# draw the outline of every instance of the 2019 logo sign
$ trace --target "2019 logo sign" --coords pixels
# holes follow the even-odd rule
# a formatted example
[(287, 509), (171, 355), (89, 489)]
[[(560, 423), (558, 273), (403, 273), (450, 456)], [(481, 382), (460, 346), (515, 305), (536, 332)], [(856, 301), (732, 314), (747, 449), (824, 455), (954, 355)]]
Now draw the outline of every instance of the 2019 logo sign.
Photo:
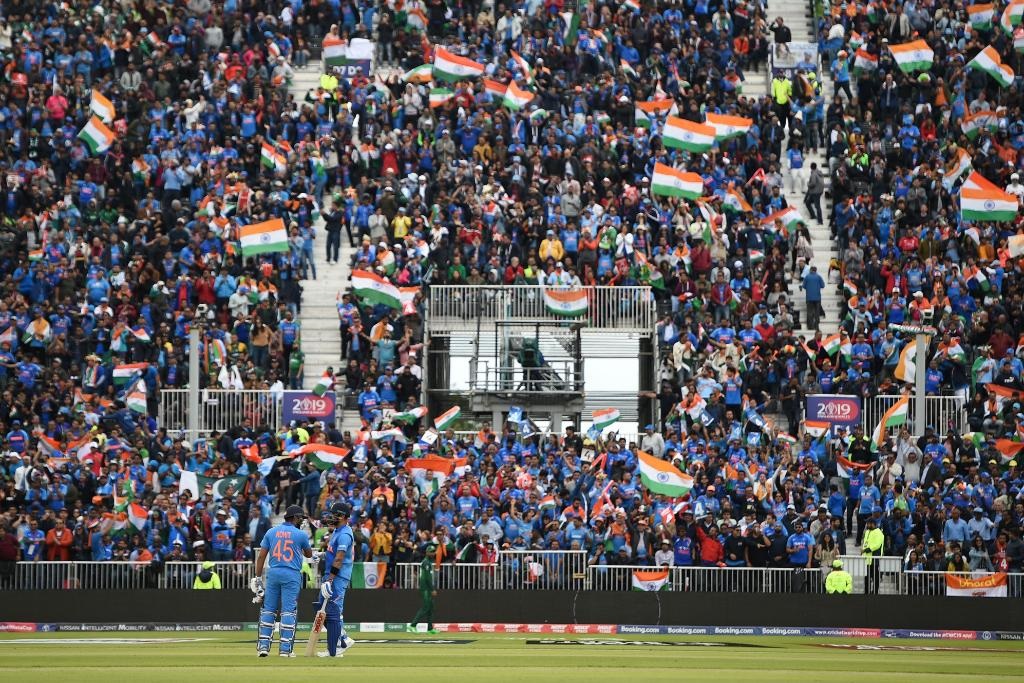
[(834, 426), (852, 427), (861, 421), (861, 405), (859, 397), (846, 395), (841, 396), (827, 395), (812, 395), (807, 397), (806, 413), (807, 419), (812, 420), (828, 422)]
[(333, 424), (336, 406), (335, 393), (327, 392), (321, 397), (311, 392), (301, 391), (287, 391), (284, 396), (283, 417), (285, 424), (295, 420), (321, 420)]

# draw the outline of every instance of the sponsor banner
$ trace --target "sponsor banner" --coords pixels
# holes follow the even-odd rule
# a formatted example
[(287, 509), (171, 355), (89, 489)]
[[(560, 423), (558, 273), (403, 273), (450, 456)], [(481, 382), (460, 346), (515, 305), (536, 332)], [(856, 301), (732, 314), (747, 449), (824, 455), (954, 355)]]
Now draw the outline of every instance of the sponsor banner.
[(851, 628), (808, 628), (806, 629), (800, 629), (805, 632), (801, 635), (813, 636), (836, 637), (853, 637), (876, 638), (881, 637), (881, 629)]
[(467, 639), (439, 639), (435, 638), (427, 639), (409, 639), (387, 638), (380, 638), (366, 639), (360, 638), (357, 644), (362, 645), (368, 644), (371, 645), (464, 645), (473, 643), (478, 641)]
[(463, 623), (441, 623), (435, 624), (435, 628), (440, 632), (489, 633), (551, 633), (582, 634), (615, 634), (620, 627), (614, 625), (602, 624), (525, 624), (505, 623), (499, 624), (477, 623)]
[(746, 643), (682, 641), (632, 640), (617, 640), (577, 639), (571, 640), (543, 639), (541, 640), (526, 640), (526, 645), (557, 646), (615, 646), (622, 647), (643, 646), (700, 647), (716, 648), (723, 647), (736, 647), (757, 648), (762, 646)]
[[(981, 640), (992, 640), (990, 639), (1017, 641), (1024, 641), (1024, 632), (1016, 631), (1002, 631), (990, 632), (986, 631), (981, 634)], [(986, 634), (989, 636), (986, 639)]]
[(199, 642), (216, 640), (212, 638), (141, 638), (137, 637), (103, 638), (43, 638), (33, 637), (31, 638), (20, 638), (0, 640), (0, 645), (50, 645), (54, 644), (67, 645), (72, 644), (95, 645), (133, 645)]
[(178, 623), (65, 623), (40, 625), (47, 628), (38, 630), (66, 632), (164, 632), (187, 631), (232, 631), (255, 630), (257, 625), (238, 622), (222, 623), (196, 622)]
[(974, 631), (948, 630), (924, 630), (902, 629), (882, 629), (882, 638), (930, 639), (953, 640), (974, 640), (978, 639), (978, 632)]
[(396, 623), (386, 623), (384, 626), (384, 632), (404, 632), (406, 624)]
[(843, 426), (850, 430), (861, 422), (861, 401), (859, 396), (853, 395), (830, 395), (818, 394), (807, 396), (805, 414), (807, 420), (823, 422), (828, 422), (832, 427)]
[(288, 425), (292, 420), (320, 421), (329, 426), (335, 424), (336, 401), (335, 392), (331, 391), (325, 392), (321, 397), (310, 391), (289, 391), (284, 392), (282, 411), (283, 424)]
[(33, 622), (0, 622), (0, 632), (9, 632), (13, 633), (30, 632), (37, 632), (37, 624)]
[(811, 643), (807, 646), (813, 647), (865, 651), (919, 651), (928, 652), (933, 651), (974, 652), (1004, 653), (1007, 651), (993, 648), (970, 647), (931, 646), (923, 645), (886, 645), (819, 643)]
[(385, 624), (382, 622), (365, 622), (358, 624), (359, 628), (352, 628), (349, 630), (367, 633), (381, 633), (385, 632)]

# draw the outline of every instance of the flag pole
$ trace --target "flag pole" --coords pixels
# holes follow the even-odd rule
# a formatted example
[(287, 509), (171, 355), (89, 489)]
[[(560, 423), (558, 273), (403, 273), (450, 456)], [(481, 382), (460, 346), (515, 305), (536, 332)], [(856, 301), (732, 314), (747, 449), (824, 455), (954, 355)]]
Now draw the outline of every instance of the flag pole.
[(199, 343), (200, 325), (193, 319), (189, 332), (189, 358), (188, 407), (188, 414), (187, 421), (190, 441), (195, 442), (199, 437), (199, 418), (200, 364)]
[(930, 340), (930, 335), (921, 330), (916, 335), (915, 401), (914, 435), (919, 438), (924, 436), (927, 419), (926, 406), (926, 384), (925, 379), (927, 368), (927, 356)]

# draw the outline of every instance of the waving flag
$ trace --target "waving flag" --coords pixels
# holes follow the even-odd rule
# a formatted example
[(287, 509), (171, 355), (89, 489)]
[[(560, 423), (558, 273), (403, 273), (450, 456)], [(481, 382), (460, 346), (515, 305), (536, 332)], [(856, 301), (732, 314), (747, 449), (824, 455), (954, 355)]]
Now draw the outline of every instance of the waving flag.
[(480, 76), (484, 73), (485, 69), (483, 65), (466, 58), (456, 55), (439, 46), (435, 49), (433, 65), (433, 78), (453, 82)]
[(570, 12), (561, 12), (560, 16), (564, 25), (562, 32), (562, 36), (564, 44), (570, 46), (574, 45), (577, 40), (580, 28), (580, 18), (578, 13)]
[(148, 363), (144, 363), (124, 364), (115, 366), (113, 370), (113, 381), (115, 386), (124, 386), (130, 383), (139, 375), (145, 373), (148, 368)]
[(715, 140), (716, 129), (711, 126), (693, 122), (677, 117), (669, 116), (662, 130), (662, 142), (667, 147), (685, 150), (691, 152), (704, 152), (710, 150)]
[(968, 6), (967, 9), (971, 26), (976, 30), (983, 31), (991, 30), (995, 11), (995, 4), (978, 4)]
[(655, 195), (687, 198), (688, 199), (696, 199), (702, 196), (704, 191), (704, 182), (700, 175), (695, 173), (680, 171), (658, 161), (654, 167), (651, 182), (651, 193)]
[(984, 130), (994, 134), (998, 129), (998, 120), (994, 113), (990, 111), (981, 111), (973, 115), (965, 115), (961, 120), (960, 126), (962, 131), (969, 139), (973, 140), (979, 136)]
[(353, 563), (351, 583), (351, 587), (355, 589), (378, 589), (382, 588), (386, 576), (387, 568), (387, 563), (383, 562), (359, 562)]
[(1005, 438), (995, 440), (995, 448), (1000, 453), (1002, 464), (1006, 465), (1011, 461), (1017, 459), (1021, 454), (1024, 449), (1024, 442), (1020, 442)]
[(901, 426), (907, 422), (909, 409), (909, 400), (908, 396), (903, 396), (897, 401), (887, 410), (874, 430), (872, 434), (872, 443), (871, 450), (875, 451), (882, 447), (888, 440), (888, 428)]
[(1000, 18), (1000, 24), (1007, 36), (1012, 36), (1014, 32), (1014, 27), (1020, 25), (1024, 16), (1024, 0), (1012, 0), (1005, 8)]
[(1003, 88), (1009, 87), (1013, 82), (1015, 76), (1012, 68), (1002, 63), (998, 52), (993, 46), (988, 46), (979, 52), (967, 65), (985, 72), (995, 80)]
[(114, 132), (104, 124), (104, 123), (98, 116), (93, 116), (80, 132), (77, 137), (85, 143), (89, 148), (92, 154), (101, 154), (107, 151), (112, 145), (116, 138)]
[(424, 64), (410, 70), (404, 74), (402, 78), (404, 82), (418, 84), (425, 84), (433, 81), (432, 65), (428, 64)]
[(285, 252), (289, 251), (288, 236), (282, 219), (276, 218), (267, 221), (243, 226), (239, 228), (239, 236), (243, 258), (259, 254)]
[(507, 89), (507, 86), (499, 81), (484, 78), (486, 79), (482, 80), (485, 92), (496, 98), (503, 98)]
[(513, 81), (509, 83), (503, 97), (503, 103), (505, 107), (514, 110), (518, 110), (524, 108), (534, 98), (534, 94), (521, 88)]
[(350, 451), (348, 449), (317, 443), (319, 444), (308, 444), (294, 450), (289, 453), (290, 456), (306, 458), (306, 461), (321, 471), (333, 468), (337, 464), (342, 463)]
[(716, 114), (710, 112), (705, 115), (706, 123), (715, 129), (715, 139), (719, 141), (745, 136), (754, 123), (752, 119), (737, 116)]
[(428, 412), (427, 408), (424, 406), (418, 406), (407, 411), (403, 411), (392, 415), (391, 420), (392, 423), (396, 423), (411, 424), (418, 420), (425, 418)]
[(594, 410), (592, 416), (593, 422), (598, 428), (602, 430), (612, 425), (620, 419), (620, 410), (613, 408)]
[(363, 303), (380, 304), (400, 310), (401, 306), (400, 293), (397, 287), (387, 280), (369, 271), (355, 270), (352, 274), (352, 291)]
[(815, 439), (821, 438), (827, 434), (831, 427), (830, 422), (805, 420), (804, 425), (804, 429), (805, 433), (810, 435)]
[(1001, 191), (961, 189), (960, 195), (961, 213), (964, 220), (1009, 222), (1016, 218), (1019, 205), (1016, 196)]
[(322, 42), (322, 60), (326, 66), (344, 66), (347, 62), (347, 45), (344, 40), (331, 38), (325, 38)]
[(917, 40), (902, 44), (890, 44), (889, 48), (899, 68), (905, 73), (911, 73), (915, 71), (927, 71), (931, 69), (934, 59), (934, 52), (924, 40)]
[(838, 476), (848, 479), (856, 472), (866, 471), (873, 466), (869, 463), (856, 463), (841, 455), (837, 455), (837, 472)]
[(139, 531), (143, 530), (148, 520), (148, 513), (144, 507), (135, 503), (131, 503), (128, 507), (127, 511), (128, 517), (128, 522)]
[(692, 488), (694, 481), (692, 477), (680, 471), (670, 463), (655, 457), (642, 451), (637, 451), (640, 474), (644, 485), (650, 492), (674, 497), (680, 497), (686, 495)]
[(451, 89), (445, 88), (432, 88), (429, 93), (429, 106), (432, 108), (436, 108), (444, 105), (454, 98), (454, 93)]
[(263, 142), (261, 148), (261, 165), (276, 172), (287, 172), (287, 160), (285, 156), (277, 151), (275, 147), (267, 142)]
[(436, 429), (440, 431), (448, 429), (456, 420), (460, 416), (461, 409), (457, 404), (439, 416), (435, 418), (434, 424)]
[(971, 168), (972, 164), (971, 156), (962, 148), (957, 150), (955, 156), (944, 175), (942, 183), (947, 192), (950, 191), (959, 178)]
[(723, 209), (728, 212), (733, 213), (749, 213), (754, 210), (742, 194), (735, 189), (729, 189), (726, 193), (723, 199)]
[(334, 383), (334, 380), (330, 372), (325, 371), (321, 377), (318, 380), (312, 390), (315, 395), (322, 396), (329, 390)]
[(868, 52), (867, 50), (862, 48), (855, 50), (854, 69), (857, 73), (863, 72), (874, 72), (878, 67), (878, 57)]
[(1024, 255), (1024, 235), (1013, 235), (1008, 238), (1008, 253), (1011, 258), (1016, 258)]
[(104, 123), (109, 124), (113, 122), (116, 116), (115, 110), (111, 101), (98, 91), (93, 88), (91, 96), (90, 108), (93, 114), (100, 118)]
[(534, 82), (533, 70), (529, 63), (517, 52), (514, 50), (510, 50), (511, 56), (514, 62), (522, 74), (524, 79), (528, 85), (533, 84)]
[(901, 351), (897, 365), (894, 371), (894, 375), (898, 380), (913, 384), (916, 380), (916, 364), (917, 342), (912, 340)]
[(144, 415), (148, 413), (147, 400), (147, 392), (145, 383), (140, 379), (135, 382), (132, 388), (127, 394), (125, 400), (126, 406), (133, 412)]

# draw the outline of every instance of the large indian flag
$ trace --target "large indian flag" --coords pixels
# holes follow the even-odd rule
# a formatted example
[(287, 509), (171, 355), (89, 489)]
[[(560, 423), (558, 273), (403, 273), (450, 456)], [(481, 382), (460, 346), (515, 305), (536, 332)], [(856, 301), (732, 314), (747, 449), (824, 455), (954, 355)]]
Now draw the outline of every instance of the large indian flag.
[(592, 418), (594, 426), (602, 430), (612, 425), (620, 419), (620, 410), (613, 408), (596, 410), (592, 412)]
[(456, 55), (441, 47), (436, 47), (433, 64), (433, 78), (452, 82), (477, 77), (483, 74), (485, 69), (483, 65), (466, 58)]
[(741, 137), (749, 131), (753, 124), (753, 120), (748, 118), (736, 116), (710, 113), (706, 113), (706, 123), (715, 129), (715, 138), (720, 141), (736, 137)]
[(679, 197), (690, 199), (697, 199), (703, 195), (704, 185), (702, 177), (695, 173), (680, 171), (660, 162), (655, 164), (654, 170), (651, 181), (651, 192), (656, 195)]
[(239, 227), (239, 238), (243, 257), (265, 253), (287, 252), (289, 250), (287, 230), (282, 219), (277, 218), (267, 221)]
[(1010, 86), (1014, 79), (1014, 73), (1012, 68), (1002, 63), (1000, 56), (994, 47), (988, 46), (982, 50), (969, 62), (967, 66), (979, 69), (990, 75), (1001, 87), (1006, 88)]
[(307, 462), (311, 464), (321, 471), (333, 468), (336, 465), (342, 463), (349, 452), (348, 449), (332, 446), (325, 444), (308, 444), (292, 451), (290, 455), (305, 457)]
[(887, 410), (878, 424), (875, 428), (872, 435), (872, 450), (877, 450), (887, 442), (888, 438), (888, 428), (901, 426), (907, 422), (909, 407), (909, 396), (903, 396)]
[(998, 120), (994, 112), (982, 111), (974, 115), (967, 115), (961, 121), (961, 129), (972, 141), (984, 130), (991, 132), (998, 130)]
[(347, 50), (345, 41), (339, 39), (325, 38), (322, 43), (322, 56), (324, 64), (328, 66), (344, 66), (346, 63), (346, 54)]
[(1014, 27), (1021, 24), (1024, 13), (1024, 0), (1012, 0), (1005, 8), (1000, 18), (1000, 24), (1006, 34), (1009, 36), (1013, 35)]
[(357, 589), (378, 589), (382, 587), (386, 575), (387, 563), (381, 562), (363, 562), (359, 563), (354, 563), (351, 579), (351, 587)]
[(970, 23), (973, 29), (987, 31), (991, 29), (995, 11), (995, 4), (978, 4), (967, 7)]
[(654, 592), (658, 591), (667, 590), (668, 586), (669, 572), (668, 568), (658, 570), (634, 570), (632, 577), (632, 589), (638, 591)]
[(111, 101), (97, 90), (92, 90), (92, 94), (90, 106), (91, 111), (105, 123), (109, 124), (113, 122), (116, 116), (114, 107)]
[(461, 411), (460, 406), (456, 405), (451, 408), (436, 418), (435, 419), (434, 424), (436, 429), (442, 431), (450, 427), (460, 415)]
[(428, 64), (424, 64), (410, 70), (403, 75), (403, 81), (410, 83), (419, 84), (429, 83), (433, 80), (432, 65)]
[(670, 463), (655, 457), (642, 451), (637, 451), (641, 478), (645, 487), (651, 492), (674, 497), (679, 497), (687, 494), (692, 488), (694, 481), (692, 477), (680, 471)]
[(901, 351), (897, 365), (894, 371), (894, 375), (898, 380), (908, 383), (914, 383), (916, 380), (916, 367), (917, 345), (917, 341), (910, 341)]
[(723, 198), (723, 209), (728, 212), (737, 213), (743, 213), (752, 212), (753, 210), (742, 194), (735, 189), (729, 189)]
[(540, 285), (545, 307), (552, 314), (565, 317), (578, 317), (586, 314), (588, 310), (588, 299), (586, 291), (582, 289), (553, 289)]
[(907, 43), (890, 45), (890, 50), (899, 68), (905, 73), (910, 73), (914, 71), (926, 71), (931, 68), (934, 60), (934, 52), (924, 40), (917, 40)]
[(1004, 222), (1014, 220), (1017, 214), (1018, 204), (1016, 197), (1002, 191), (978, 190), (962, 188), (960, 195), (962, 217), (967, 220), (980, 221), (997, 221)]
[(694, 152), (704, 152), (709, 150), (714, 143), (716, 130), (711, 126), (692, 122), (678, 117), (668, 116), (662, 131), (662, 142), (667, 147)]
[(519, 87), (514, 81), (509, 83), (503, 96), (503, 105), (510, 109), (518, 110), (524, 107), (534, 98), (534, 94)]
[(360, 300), (366, 303), (385, 305), (395, 309), (401, 309), (401, 300), (400, 293), (397, 287), (387, 280), (369, 271), (361, 270), (355, 270), (352, 274), (352, 291)]
[(89, 148), (92, 154), (101, 154), (107, 151), (112, 145), (115, 139), (115, 135), (111, 129), (105, 125), (99, 117), (94, 115), (80, 132), (77, 137), (85, 143)]

